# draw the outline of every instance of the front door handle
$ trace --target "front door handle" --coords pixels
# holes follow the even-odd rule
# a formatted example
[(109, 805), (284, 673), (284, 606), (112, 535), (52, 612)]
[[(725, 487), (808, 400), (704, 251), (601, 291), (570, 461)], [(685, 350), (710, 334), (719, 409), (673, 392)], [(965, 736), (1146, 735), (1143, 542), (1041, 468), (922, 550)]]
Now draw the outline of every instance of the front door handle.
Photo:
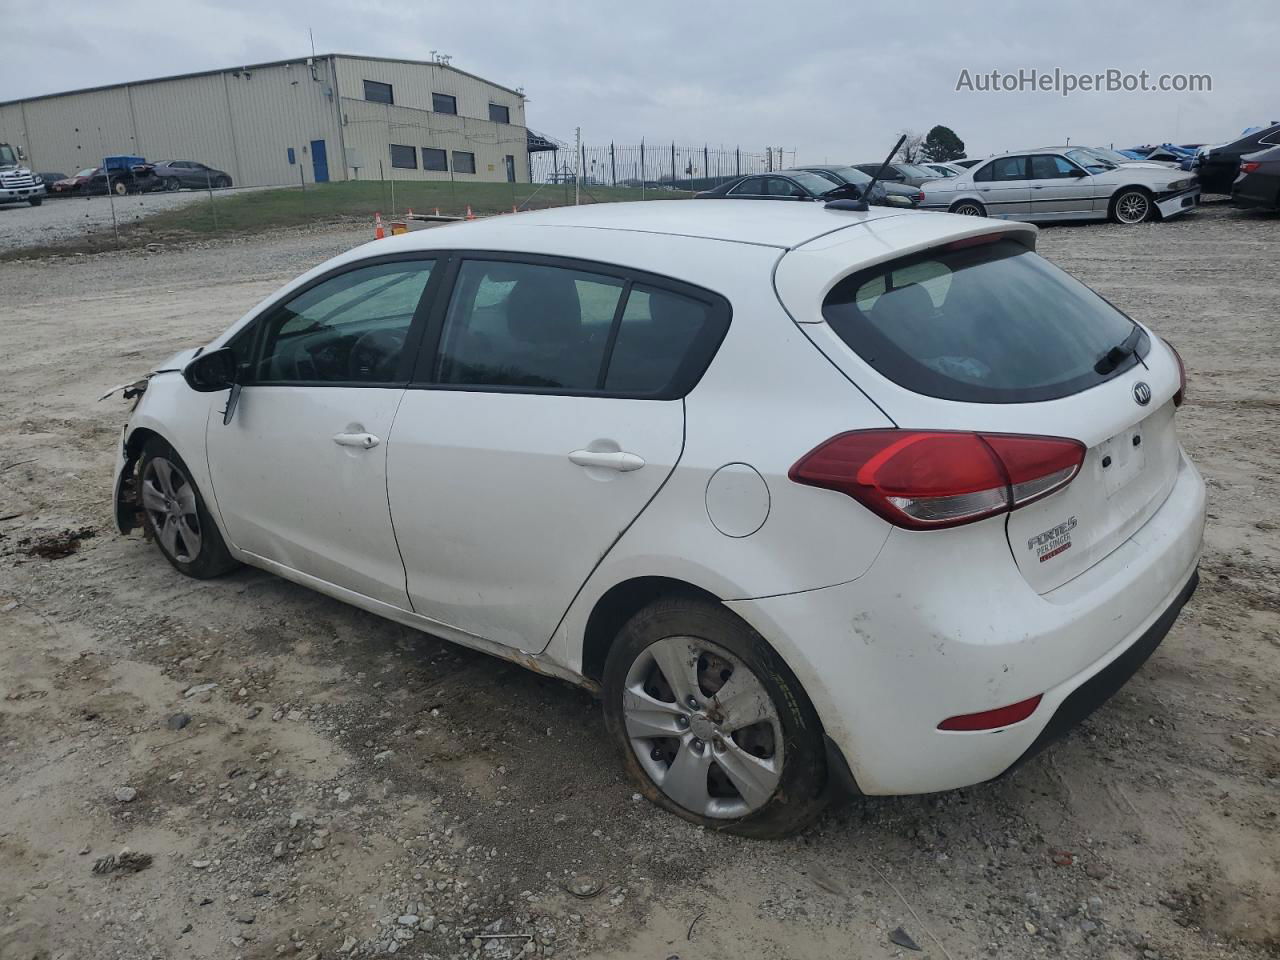
[(333, 436), (333, 442), (341, 446), (356, 447), (363, 449), (370, 449), (380, 444), (380, 439), (375, 435), (368, 433), (338, 433)]
[(580, 466), (610, 469), (622, 472), (627, 472), (637, 470), (645, 466), (645, 461), (637, 455), (622, 451), (594, 451), (581, 449), (573, 451), (569, 455), (570, 461)]

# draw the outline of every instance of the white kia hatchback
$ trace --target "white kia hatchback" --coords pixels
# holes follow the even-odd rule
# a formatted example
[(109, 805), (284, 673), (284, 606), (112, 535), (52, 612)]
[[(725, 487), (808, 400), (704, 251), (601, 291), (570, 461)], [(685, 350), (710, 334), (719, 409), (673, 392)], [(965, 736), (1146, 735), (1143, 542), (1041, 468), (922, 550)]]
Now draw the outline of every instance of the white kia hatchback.
[(596, 690), (627, 770), (651, 800), (693, 822), (755, 836), (777, 836), (805, 825), (831, 793), (913, 794), (975, 784), (1012, 769), (1115, 692), (1154, 650), (1195, 588), (1205, 513), (1204, 485), (1174, 432), (1185, 379), (1171, 346), (1035, 253), (1036, 228), (949, 215), (746, 201), (716, 205), (666, 201), (571, 208), (454, 225), (371, 242), (313, 269), (261, 303), (208, 346), (178, 355), (126, 393), (142, 393), (122, 435), (114, 503), (122, 532), (141, 526), (180, 572), (209, 578), (246, 562), (394, 620)]

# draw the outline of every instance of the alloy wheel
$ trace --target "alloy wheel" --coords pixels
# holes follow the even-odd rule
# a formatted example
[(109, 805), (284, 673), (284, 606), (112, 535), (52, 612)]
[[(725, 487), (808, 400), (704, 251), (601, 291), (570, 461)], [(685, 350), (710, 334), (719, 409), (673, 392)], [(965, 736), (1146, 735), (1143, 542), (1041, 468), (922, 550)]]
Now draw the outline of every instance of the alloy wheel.
[(191, 564), (199, 555), (202, 542), (195, 490), (181, 469), (164, 457), (156, 457), (146, 461), (141, 484), (141, 500), (157, 539), (165, 551), (178, 562)]
[(670, 800), (695, 814), (714, 819), (742, 818), (766, 804), (777, 789), (783, 772), (784, 744), (778, 709), (761, 681), (740, 658), (717, 645), (694, 637), (677, 636), (660, 639), (643, 650), (629, 668), (624, 687), (622, 709), (628, 738), (643, 771)]
[(983, 216), (982, 210), (978, 205), (970, 203), (965, 203), (957, 206), (954, 212), (959, 215), (966, 216)]
[(1133, 224), (1140, 223), (1147, 219), (1150, 209), (1150, 203), (1145, 195), (1136, 191), (1124, 194), (1118, 201), (1116, 209), (1117, 217), (1120, 221), (1126, 224)]

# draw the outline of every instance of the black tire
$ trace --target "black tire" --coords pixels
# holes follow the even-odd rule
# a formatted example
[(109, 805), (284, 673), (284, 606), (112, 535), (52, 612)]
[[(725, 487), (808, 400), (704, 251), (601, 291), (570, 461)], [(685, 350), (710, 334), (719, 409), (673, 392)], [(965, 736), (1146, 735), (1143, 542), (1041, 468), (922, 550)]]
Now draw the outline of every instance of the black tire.
[[(1156, 211), (1153, 195), (1142, 187), (1129, 187), (1121, 190), (1112, 199), (1109, 210), (1109, 218), (1116, 223), (1126, 225), (1135, 225), (1153, 219)], [(1142, 211), (1140, 216), (1126, 212), (1139, 209)]]
[[(603, 680), (604, 716), (607, 729), (621, 753), (624, 767), (641, 792), (660, 807), (700, 826), (748, 837), (770, 840), (794, 834), (812, 823), (825, 808), (827, 778), (824, 735), (815, 710), (794, 675), (768, 643), (747, 624), (718, 603), (700, 598), (671, 598), (655, 602), (637, 613), (621, 630), (608, 655)], [(697, 672), (698, 698), (705, 698), (695, 723), (704, 727), (720, 708), (703, 679), (709, 657), (721, 683), (729, 683), (738, 669), (747, 668), (768, 695), (781, 731), (781, 772), (768, 798), (741, 816), (710, 815), (681, 806), (664, 792), (642, 765), (637, 750), (653, 748), (645, 761), (669, 770), (680, 751), (710, 752), (704, 787), (715, 787), (711, 795), (730, 796), (724, 803), (750, 805), (731, 783), (717, 756), (725, 754), (725, 744), (717, 723), (713, 743), (697, 739), (686, 718), (683, 732), (672, 739), (678, 746), (659, 740), (632, 741), (623, 704), (633, 666), (643, 672), (643, 664), (654, 660), (650, 648), (660, 641), (672, 642), (672, 638), (690, 639), (688, 668)], [(763, 725), (772, 744), (772, 722), (768, 721), (729, 734), (737, 751), (748, 747), (738, 739)], [(731, 665), (711, 649), (699, 649), (698, 642), (726, 651), (741, 663)], [(777, 745), (755, 754), (765, 758), (776, 757)], [(671, 757), (660, 756), (665, 748)]]
[(43, 202), (43, 198), (29, 198), (29, 204), (34, 207), (40, 206)]
[(164, 177), (164, 189), (168, 192), (175, 192), (181, 190), (181, 183), (178, 177)]
[(113, 192), (118, 196), (125, 196), (129, 191), (128, 185), (122, 181), (115, 181), (112, 185)]
[[(190, 471), (175, 450), (166, 441), (153, 436), (145, 444), (138, 464), (137, 485), (145, 534), (175, 568), (185, 575), (198, 579), (208, 579), (220, 576), (238, 567), (240, 563), (232, 558), (199, 490), (191, 477)], [(193, 515), (197, 522), (194, 526), (198, 539), (196, 549), (191, 551), (183, 541), (180, 527), (175, 548), (168, 547), (157, 524), (156, 515), (164, 519), (164, 513), (156, 514), (147, 505), (147, 485), (160, 469), (160, 463), (167, 463), (172, 470), (172, 489), (179, 494), (184, 486), (189, 486), (194, 502), (194, 514), (187, 513), (186, 524)], [(180, 498), (171, 497), (176, 506)]]
[(955, 203), (949, 208), (949, 212), (954, 214), (971, 216), (986, 217), (987, 213), (983, 204), (975, 200), (960, 200)]
[(230, 188), (232, 184), (231, 178), (224, 176), (220, 176), (214, 182), (214, 187), (216, 188), (223, 189)]

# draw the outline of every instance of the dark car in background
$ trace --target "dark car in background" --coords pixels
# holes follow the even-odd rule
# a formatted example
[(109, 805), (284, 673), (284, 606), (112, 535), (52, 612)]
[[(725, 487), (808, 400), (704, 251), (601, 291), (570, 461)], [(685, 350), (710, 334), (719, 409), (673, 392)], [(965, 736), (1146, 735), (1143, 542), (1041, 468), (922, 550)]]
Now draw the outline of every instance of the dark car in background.
[(96, 168), (82, 185), (79, 192), (90, 195), (105, 195), (109, 191), (118, 196), (134, 193), (152, 192), (164, 189), (164, 183), (156, 174), (151, 164), (141, 163), (117, 169)]
[(1239, 205), (1280, 211), (1280, 145), (1241, 157), (1239, 174), (1233, 185), (1231, 194), (1233, 202)]
[(1203, 149), (1195, 166), (1203, 193), (1230, 194), (1239, 171), (1242, 157), (1280, 144), (1280, 122), (1261, 129), (1255, 131), (1228, 143)]
[(203, 189), (219, 189), (232, 187), (232, 177), (225, 172), (196, 161), (188, 160), (165, 160), (154, 164), (156, 174), (160, 177), (166, 190), (177, 190), (182, 188)]
[[(927, 181), (942, 179), (941, 175), (936, 172), (912, 163), (895, 161), (885, 165), (880, 178), (885, 181), (907, 186), (919, 187)], [(881, 168), (881, 163), (860, 163), (853, 166), (870, 176), (874, 176)]]
[(36, 172), (35, 176), (37, 180), (44, 183), (46, 190), (46, 195), (52, 195), (54, 184), (66, 178), (67, 174), (58, 172)]
[[(923, 194), (917, 189), (891, 182), (881, 181), (876, 183), (868, 202), (875, 205), (889, 206), (918, 205)], [(860, 194), (871, 181), (871, 176), (856, 167), (845, 165), (814, 165), (795, 169), (817, 174), (837, 184), (851, 184), (859, 189)]]
[(79, 194), (83, 192), (84, 185), (95, 173), (99, 172), (100, 168), (87, 168), (69, 177), (65, 177), (55, 182), (50, 189), (51, 194), (57, 196), (67, 196)]
[(696, 194), (697, 199), (754, 199), (809, 202), (842, 199), (859, 199), (862, 193), (857, 186), (849, 183), (836, 183), (831, 179), (806, 170), (795, 169), (735, 178), (712, 189)]

